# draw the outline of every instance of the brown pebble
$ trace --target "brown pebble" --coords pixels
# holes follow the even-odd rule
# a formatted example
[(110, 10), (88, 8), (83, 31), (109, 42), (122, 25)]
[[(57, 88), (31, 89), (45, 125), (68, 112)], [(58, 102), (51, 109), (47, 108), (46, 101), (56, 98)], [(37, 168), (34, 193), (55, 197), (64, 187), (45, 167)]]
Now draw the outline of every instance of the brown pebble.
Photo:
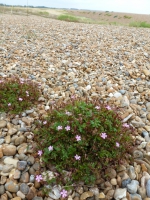
[(144, 166), (146, 165), (142, 163), (141, 166), (143, 172), (146, 171), (147, 172), (148, 171), (146, 166)]

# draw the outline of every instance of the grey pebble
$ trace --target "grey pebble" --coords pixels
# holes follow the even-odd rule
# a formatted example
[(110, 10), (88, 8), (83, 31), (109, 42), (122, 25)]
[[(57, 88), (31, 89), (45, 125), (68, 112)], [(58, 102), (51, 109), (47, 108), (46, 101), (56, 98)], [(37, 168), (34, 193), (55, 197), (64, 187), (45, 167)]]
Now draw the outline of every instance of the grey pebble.
[(4, 138), (0, 138), (0, 145), (4, 143), (5, 139)]
[(139, 182), (136, 180), (132, 180), (131, 183), (127, 184), (127, 189), (129, 193), (134, 194), (136, 193), (138, 188)]
[(129, 178), (124, 180), (123, 180), (121, 184), (122, 188), (126, 188), (127, 186), (127, 184), (131, 183), (131, 179)]
[(25, 161), (18, 161), (17, 165), (17, 169), (21, 171), (23, 171), (26, 167), (27, 166), (27, 162)]
[(26, 194), (24, 195), (28, 194), (29, 190), (29, 186), (27, 184), (23, 183), (20, 185), (20, 191), (24, 194)]
[(135, 200), (134, 199), (138, 200), (142, 200), (141, 196), (139, 194), (135, 193), (136, 194), (130, 194), (131, 200)]
[(5, 189), (4, 185), (0, 185), (0, 195), (3, 195), (5, 193)]
[(146, 187), (146, 192), (148, 197), (150, 197), (150, 178), (147, 182)]
[(34, 197), (33, 200), (43, 200), (43, 198), (41, 197)]

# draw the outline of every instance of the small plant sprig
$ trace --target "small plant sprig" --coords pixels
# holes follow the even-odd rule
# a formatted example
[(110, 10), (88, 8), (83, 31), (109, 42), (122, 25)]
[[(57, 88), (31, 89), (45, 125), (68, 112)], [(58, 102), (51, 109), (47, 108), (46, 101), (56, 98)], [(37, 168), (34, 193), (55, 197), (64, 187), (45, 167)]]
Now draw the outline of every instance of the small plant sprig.
[(25, 110), (30, 108), (38, 99), (40, 95), (40, 91), (38, 88), (38, 84), (35, 83), (30, 80), (26, 80), (22, 78), (20, 79), (17, 77), (10, 77), (12, 78), (8, 78), (2, 79), (0, 81), (0, 112), (8, 112), (16, 114), (23, 112)]
[[(129, 124), (123, 124), (119, 115), (119, 110), (114, 107), (100, 103), (98, 100), (88, 101), (90, 100), (83, 101), (79, 99), (73, 99), (67, 103), (62, 103), (49, 111), (47, 119), (40, 118), (40, 120), (37, 124), (37, 129), (35, 133), (35, 140), (38, 147), (37, 154), (45, 165), (51, 164), (55, 170), (54, 173), (57, 173), (57, 176), (53, 177), (57, 183), (62, 185), (78, 183), (82, 180), (85, 184), (94, 183), (96, 179), (96, 173), (110, 166), (117, 167), (118, 164), (126, 160), (127, 158), (128, 149), (133, 146), (133, 140), (131, 135), (135, 132)], [(68, 172), (67, 179), (64, 170)]]

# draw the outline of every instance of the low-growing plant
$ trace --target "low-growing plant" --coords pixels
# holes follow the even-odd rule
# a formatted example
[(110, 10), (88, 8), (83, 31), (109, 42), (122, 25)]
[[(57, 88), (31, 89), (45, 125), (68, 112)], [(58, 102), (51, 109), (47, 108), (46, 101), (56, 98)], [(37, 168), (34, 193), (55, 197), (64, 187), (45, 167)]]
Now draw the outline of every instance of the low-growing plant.
[(48, 17), (49, 16), (49, 12), (44, 11), (40, 11), (36, 13), (38, 14), (36, 15), (45, 16), (43, 17)]
[(69, 15), (60, 15), (60, 17), (59, 15), (57, 19), (60, 20), (62, 20), (72, 22), (79, 22), (79, 19), (77, 17)]
[[(122, 123), (118, 108), (112, 107), (101, 103), (97, 100), (92, 101), (88, 100), (84, 101), (79, 99), (73, 99), (66, 103), (57, 104), (52, 106), (48, 113), (48, 117), (44, 119), (41, 116), (38, 122), (37, 120), (35, 135), (34, 139), (37, 144), (36, 156), (39, 156), (43, 164), (54, 173), (52, 177), (55, 184), (67, 185), (70, 184), (77, 184), (82, 180), (85, 184), (89, 184), (95, 183), (96, 175), (109, 166), (116, 167), (121, 163), (127, 159), (128, 151), (133, 145), (132, 135), (134, 131), (132, 127), (127, 124)], [(42, 178), (42, 176), (38, 175)]]
[(114, 18), (117, 18), (119, 16), (115, 15)]
[(124, 18), (127, 19), (131, 19), (133, 17), (125, 15), (124, 14)]
[(20, 79), (17, 77), (13, 77), (9, 78), (4, 78), (0, 80), (0, 112), (8, 112), (17, 114), (18, 113), (22, 112), (27, 109), (29, 109), (33, 104), (34, 106), (35, 101), (37, 101), (40, 95), (40, 92), (38, 88), (38, 84), (37, 84), (30, 80)]
[(132, 22), (128, 25), (130, 26), (135, 27), (137, 27), (150, 28), (150, 24), (146, 22), (140, 22), (136, 21), (138, 22)]
[(108, 13), (106, 14), (104, 15), (106, 16), (110, 16), (112, 15)]

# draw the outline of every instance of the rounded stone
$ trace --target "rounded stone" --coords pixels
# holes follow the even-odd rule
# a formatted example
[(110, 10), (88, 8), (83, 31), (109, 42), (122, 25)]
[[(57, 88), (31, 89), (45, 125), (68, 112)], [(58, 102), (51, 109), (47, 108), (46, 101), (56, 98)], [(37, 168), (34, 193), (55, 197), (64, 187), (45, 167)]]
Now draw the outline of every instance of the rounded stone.
[(15, 183), (12, 181), (10, 181), (5, 184), (5, 189), (10, 192), (15, 193), (19, 190), (19, 186)]
[(116, 184), (117, 186), (117, 180), (118, 179), (114, 178), (110, 180), (110, 183), (115, 186)]
[(11, 164), (15, 166), (13, 167), (17, 167), (17, 162), (19, 161), (10, 157), (6, 157), (4, 160), (5, 165), (6, 164)]
[(23, 171), (26, 167), (27, 166), (27, 162), (25, 161), (18, 161), (17, 165), (17, 169), (21, 171)]
[(7, 124), (8, 123), (4, 120), (0, 120), (0, 128), (4, 128)]
[(4, 185), (0, 185), (0, 195), (3, 195), (5, 193), (5, 189)]
[(129, 183), (131, 183), (131, 179), (129, 177), (128, 179), (124, 179), (121, 183), (121, 187), (124, 188), (126, 188)]
[(17, 150), (16, 146), (12, 145), (5, 144), (4, 146), (3, 144), (2, 151), (3, 149), (3, 154), (6, 156), (14, 156), (15, 155)]
[(30, 189), (28, 185), (24, 183), (23, 182), (20, 186), (20, 190), (24, 195), (28, 194), (29, 190)]
[(139, 184), (140, 183), (136, 180), (132, 180), (131, 183), (130, 182), (127, 186), (127, 189), (130, 194), (135, 194), (137, 191)]
[(105, 173), (108, 177), (112, 179), (112, 178), (116, 178), (117, 173), (116, 172), (113, 168), (107, 168), (105, 171)]
[(126, 197), (126, 192), (127, 192), (126, 188), (122, 189), (123, 188), (118, 188), (115, 190), (114, 197), (115, 199), (118, 200), (122, 199), (122, 198)]
[(20, 178), (20, 182), (24, 183), (28, 183), (29, 181), (29, 174), (30, 173), (26, 172), (22, 174)]
[(147, 197), (150, 197), (150, 178), (147, 182), (146, 187), (146, 189)]
[(21, 198), (21, 199), (25, 199), (25, 195), (20, 191), (18, 191), (17, 194), (17, 196)]

